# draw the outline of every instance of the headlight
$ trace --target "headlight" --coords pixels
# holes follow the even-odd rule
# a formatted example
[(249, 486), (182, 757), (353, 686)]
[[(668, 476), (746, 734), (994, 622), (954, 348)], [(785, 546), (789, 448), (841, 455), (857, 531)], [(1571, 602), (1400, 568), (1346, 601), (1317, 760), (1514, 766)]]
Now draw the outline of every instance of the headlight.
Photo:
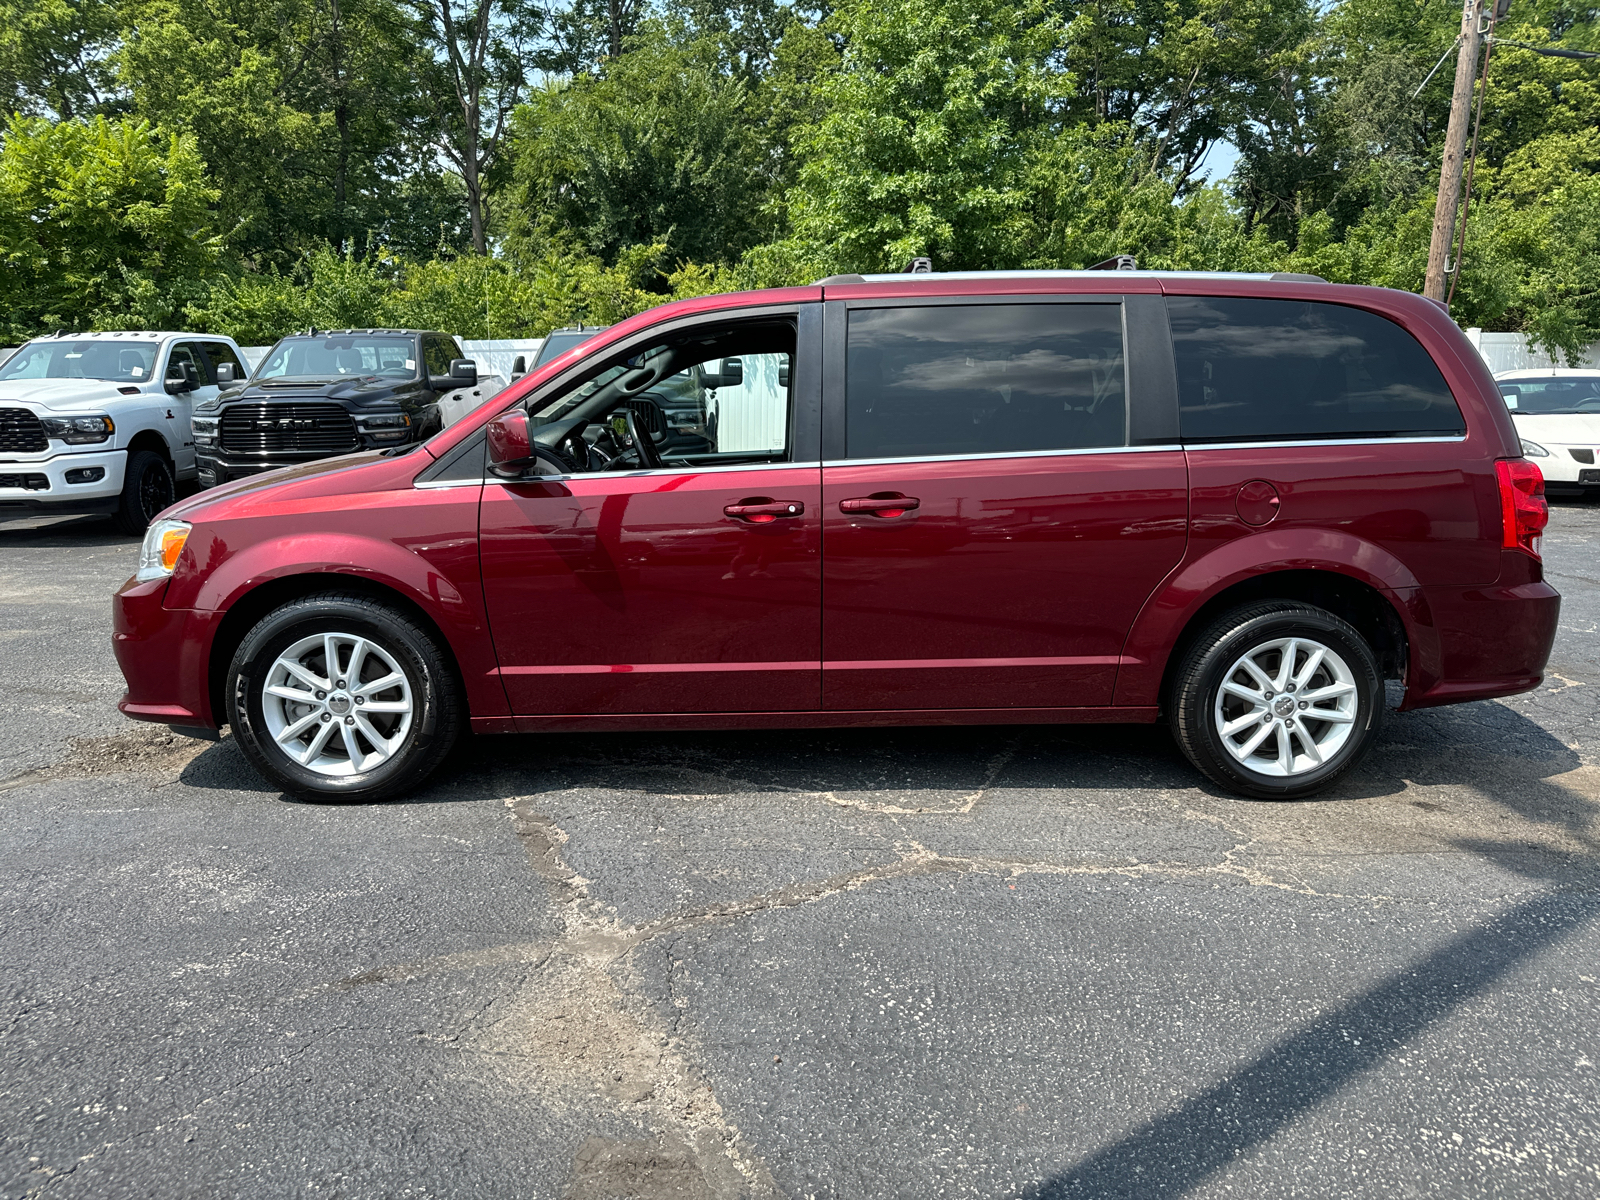
[(1521, 448), (1524, 455), (1530, 457), (1550, 457), (1550, 450), (1537, 443), (1522, 438)]
[(361, 416), (359, 420), (362, 431), (377, 439), (393, 439), (405, 437), (410, 423), (410, 417), (402, 413)]
[(210, 446), (216, 444), (218, 437), (218, 419), (194, 417), (191, 423), (193, 438), (197, 446), (201, 445)]
[(142, 582), (168, 577), (172, 574), (191, 529), (189, 522), (168, 519), (152, 524), (146, 532), (142, 546), (136, 578)]
[(41, 418), (41, 423), (48, 437), (58, 439), (70, 444), (87, 444), (103, 442), (110, 438), (116, 429), (110, 416), (97, 415), (95, 416), (58, 418), (50, 417)]

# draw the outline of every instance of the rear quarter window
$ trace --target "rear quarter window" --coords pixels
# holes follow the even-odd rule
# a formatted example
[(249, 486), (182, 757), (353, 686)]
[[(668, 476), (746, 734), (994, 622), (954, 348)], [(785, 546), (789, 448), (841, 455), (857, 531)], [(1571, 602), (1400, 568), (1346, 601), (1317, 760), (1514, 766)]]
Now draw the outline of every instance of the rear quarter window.
[(1168, 297), (1180, 392), (1180, 432), (1184, 442), (1215, 442), (1458, 435), (1466, 432), (1462, 414), (1444, 379), (1426, 350), (1406, 330), (1376, 314), (1336, 304), (1249, 298)]

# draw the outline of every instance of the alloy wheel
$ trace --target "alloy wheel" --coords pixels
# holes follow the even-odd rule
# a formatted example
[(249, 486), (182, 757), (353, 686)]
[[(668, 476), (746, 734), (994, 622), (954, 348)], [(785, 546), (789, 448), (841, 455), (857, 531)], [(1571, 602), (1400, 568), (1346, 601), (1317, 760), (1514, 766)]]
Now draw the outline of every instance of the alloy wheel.
[(330, 632), (303, 637), (286, 648), (273, 662), (262, 687), (262, 709), (268, 733), (279, 749), (302, 767), (324, 776), (345, 776), (367, 772), (383, 764), (400, 750), (412, 725), (414, 706), (411, 685), (395, 658), (375, 641), (357, 634)]
[(1239, 765), (1258, 775), (1287, 778), (1318, 770), (1336, 758), (1351, 738), (1358, 707), (1358, 690), (1353, 672), (1342, 657), (1330, 647), (1307, 637), (1292, 637), (1263, 642), (1241, 655), (1227, 671), (1214, 699), (1213, 716), (1222, 745)]

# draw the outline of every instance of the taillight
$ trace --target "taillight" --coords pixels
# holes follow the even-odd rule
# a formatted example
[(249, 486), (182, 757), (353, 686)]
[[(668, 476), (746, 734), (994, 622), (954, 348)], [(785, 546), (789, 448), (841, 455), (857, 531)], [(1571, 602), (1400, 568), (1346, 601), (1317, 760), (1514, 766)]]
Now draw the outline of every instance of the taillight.
[(1523, 550), (1536, 558), (1540, 557), (1540, 539), (1550, 516), (1544, 493), (1544, 480), (1538, 466), (1524, 459), (1497, 460), (1495, 465), (1499, 484), (1503, 521), (1503, 547)]

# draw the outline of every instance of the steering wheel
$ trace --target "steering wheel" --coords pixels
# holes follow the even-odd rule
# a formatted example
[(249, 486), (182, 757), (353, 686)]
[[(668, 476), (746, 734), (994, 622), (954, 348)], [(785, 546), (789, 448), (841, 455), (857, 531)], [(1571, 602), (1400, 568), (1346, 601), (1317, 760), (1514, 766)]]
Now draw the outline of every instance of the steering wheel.
[(646, 469), (659, 469), (662, 465), (662, 460), (657, 448), (647, 432), (642, 430), (637, 419), (637, 415), (631, 406), (625, 406), (623, 410), (627, 431), (637, 451), (642, 467)]

